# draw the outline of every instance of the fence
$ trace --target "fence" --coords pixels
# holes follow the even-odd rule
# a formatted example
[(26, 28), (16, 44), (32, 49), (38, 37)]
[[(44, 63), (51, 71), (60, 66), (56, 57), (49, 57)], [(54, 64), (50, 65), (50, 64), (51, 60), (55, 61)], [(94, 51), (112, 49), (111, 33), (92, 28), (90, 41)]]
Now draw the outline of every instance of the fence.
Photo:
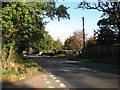
[(85, 55), (86, 54), (88, 56), (92, 56), (96, 57), (100, 56), (101, 57), (107, 57), (105, 56), (109, 57), (108, 56), (114, 57), (118, 57), (120, 54), (120, 50), (119, 52), (120, 48), (120, 45), (114, 45), (112, 46), (103, 46), (97, 47), (93, 47), (86, 49)]

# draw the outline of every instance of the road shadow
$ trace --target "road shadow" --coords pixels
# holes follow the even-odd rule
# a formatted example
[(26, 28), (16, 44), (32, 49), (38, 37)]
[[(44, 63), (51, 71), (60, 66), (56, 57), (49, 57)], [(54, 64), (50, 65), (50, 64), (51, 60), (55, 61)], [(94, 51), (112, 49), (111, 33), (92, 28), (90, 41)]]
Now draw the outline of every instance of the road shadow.
[[(64, 57), (65, 58), (61, 57), (63, 58), (59, 57), (49, 57), (35, 56), (31, 56), (27, 58), (32, 59), (39, 63), (38, 59), (39, 60), (46, 60), (46, 61), (49, 60), (59, 62), (65, 66), (63, 67), (71, 67), (73, 65), (73, 66), (77, 66), (79, 68), (88, 68), (86, 69), (97, 71), (101, 73), (108, 73), (113, 74), (120, 75), (120, 66), (118, 65), (107, 64), (97, 63), (86, 62), (80, 61), (76, 61), (68, 60), (68, 59)], [(44, 61), (40, 61), (43, 62), (44, 62)], [(69, 66), (70, 64), (71, 66)]]
[(86, 71), (88, 68), (88, 71), (94, 71), (102, 73), (107, 73), (119, 75), (120, 73), (120, 67), (118, 65), (104, 64), (95, 63), (87, 62), (83, 62), (78, 61), (74, 62), (69, 62), (71, 63), (66, 62), (62, 63), (65, 65), (69, 64), (74, 65), (80, 68), (84, 68), (85, 69), (86, 67)]
[[(67, 83), (73, 83), (72, 85), (76, 87), (80, 86), (78, 85), (83, 85), (85, 87), (93, 87), (94, 85), (92, 86), (88, 84), (87, 85), (85, 81), (84, 83), (84, 81), (87, 77), (87, 75), (91, 77), (94, 77), (105, 80), (112, 80), (114, 79), (116, 85), (113, 87), (117, 87), (118, 77), (116, 77), (117, 74), (118, 76), (119, 69), (116, 65), (112, 65), (102, 64), (94, 63), (86, 62), (74, 61), (68, 60), (65, 58), (48, 57), (44, 57), (38, 56), (32, 55), (34, 56), (30, 56), (29, 58), (35, 60), (38, 64), (44, 68), (49, 72), (50, 72), (56, 76), (65, 81), (70, 81)], [(77, 79), (78, 81), (78, 83), (77, 85), (76, 83), (74, 84), (73, 82), (77, 82)], [(79, 83), (79, 80), (78, 80), (79, 79), (80, 79), (81, 83)], [(92, 71), (94, 70), (98, 71), (96, 72)], [(86, 76), (82, 76), (83, 73), (83, 75), (85, 74)], [(115, 74), (115, 76), (113, 76), (111, 75)], [(72, 81), (75, 79), (76, 81)], [(78, 78), (76, 77), (80, 77)], [(75, 66), (77, 67), (74, 67)]]
[[(25, 85), (27, 84), (22, 85), (18, 85), (14, 84), (15, 82), (14, 83), (6, 82), (4, 83), (2, 83), (2, 90), (11, 90), (9, 89), (14, 90), (55, 90), (53, 89), (58, 90), (59, 90), (59, 88), (58, 89), (54, 88), (55, 89), (49, 88), (34, 88), (31, 86)], [(64, 90), (62, 89), (60, 89), (60, 90)]]
[(6, 82), (2, 83), (2, 90), (17, 89), (22, 90), (26, 89), (35, 90), (37, 89), (33, 88), (32, 87), (25, 84), (23, 85), (24, 84), (20, 85), (15, 85), (17, 84), (14, 84), (18, 82), (10, 83), (12, 82)]
[[(39, 56), (31, 55), (27, 58), (35, 60), (36, 62), (44, 67), (46, 67), (47, 66), (45, 62), (46, 61), (50, 60), (53, 61), (60, 62), (63, 66), (64, 67), (68, 67), (72, 68), (70, 67), (75, 66), (80, 69), (82, 70), (82, 68), (84, 72), (85, 70), (86, 68), (86, 71), (91, 72), (95, 71), (93, 72), (106, 73), (111, 74), (120, 75), (120, 66), (116, 65), (109, 64), (95, 63), (88, 62), (76, 61), (68, 60), (68, 59), (64, 57), (65, 58), (61, 57), (63, 58), (59, 57), (45, 57)], [(53, 66), (60, 67), (61, 67), (61, 65), (53, 65), (48, 67), (55, 67)], [(76, 72), (78, 71), (73, 71)], [(70, 64), (71, 66), (69, 66)], [(41, 63), (43, 64), (40, 64)]]

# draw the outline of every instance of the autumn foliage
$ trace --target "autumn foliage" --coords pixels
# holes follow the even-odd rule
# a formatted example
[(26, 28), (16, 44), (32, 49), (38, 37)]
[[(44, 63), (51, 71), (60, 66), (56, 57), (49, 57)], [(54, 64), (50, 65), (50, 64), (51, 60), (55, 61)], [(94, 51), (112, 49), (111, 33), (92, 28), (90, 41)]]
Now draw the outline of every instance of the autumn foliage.
[[(64, 49), (70, 50), (74, 50), (81, 51), (83, 47), (83, 32), (81, 31), (77, 31), (73, 32), (73, 36), (72, 34), (69, 38), (67, 38), (64, 44)], [(85, 38), (87, 38), (87, 35), (85, 35)]]

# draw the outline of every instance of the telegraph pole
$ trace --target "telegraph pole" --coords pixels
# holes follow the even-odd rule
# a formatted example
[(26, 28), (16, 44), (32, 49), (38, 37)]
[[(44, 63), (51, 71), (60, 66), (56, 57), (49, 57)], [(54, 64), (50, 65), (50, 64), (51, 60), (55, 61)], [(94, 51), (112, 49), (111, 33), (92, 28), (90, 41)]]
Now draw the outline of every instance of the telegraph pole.
[(83, 44), (82, 53), (84, 53), (85, 45), (85, 36), (84, 23), (84, 17), (82, 17), (83, 25)]

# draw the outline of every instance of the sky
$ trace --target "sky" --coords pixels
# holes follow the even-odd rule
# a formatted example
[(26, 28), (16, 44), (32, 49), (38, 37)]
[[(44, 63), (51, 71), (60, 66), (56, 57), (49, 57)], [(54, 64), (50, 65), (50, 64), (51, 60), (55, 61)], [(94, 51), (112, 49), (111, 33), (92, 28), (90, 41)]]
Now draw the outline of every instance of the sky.
[(103, 13), (96, 10), (88, 10), (76, 9), (77, 5), (78, 7), (79, 2), (56, 2), (57, 7), (58, 6), (62, 4), (67, 7), (71, 7), (67, 10), (70, 15), (70, 20), (68, 19), (62, 19), (59, 21), (56, 19), (55, 18), (53, 22), (52, 20), (45, 26), (45, 30), (49, 32), (49, 33), (52, 37), (55, 40), (59, 39), (63, 42), (61, 43), (64, 43), (65, 39), (69, 37), (74, 31), (82, 31), (83, 26), (82, 25), (82, 17), (84, 17), (85, 27), (85, 33), (88, 34), (88, 38), (89, 37), (93, 35), (93, 30), (97, 30), (99, 27), (97, 26), (97, 22), (102, 18), (100, 18), (102, 14)]

